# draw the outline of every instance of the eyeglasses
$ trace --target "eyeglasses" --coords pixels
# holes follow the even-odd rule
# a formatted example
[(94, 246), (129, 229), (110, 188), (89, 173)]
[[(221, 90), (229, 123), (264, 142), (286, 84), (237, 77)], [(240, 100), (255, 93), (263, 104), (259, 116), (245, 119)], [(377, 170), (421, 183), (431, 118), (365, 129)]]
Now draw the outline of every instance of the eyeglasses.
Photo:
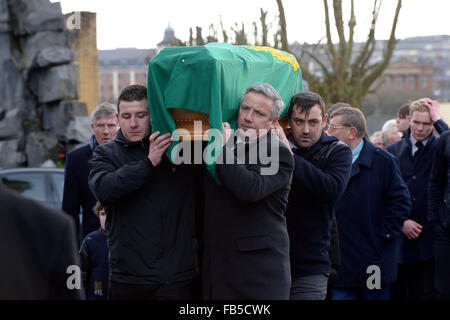
[(342, 126), (330, 126), (328, 127), (328, 131), (334, 131), (338, 129), (346, 128), (350, 128), (350, 126), (345, 126), (346, 125)]

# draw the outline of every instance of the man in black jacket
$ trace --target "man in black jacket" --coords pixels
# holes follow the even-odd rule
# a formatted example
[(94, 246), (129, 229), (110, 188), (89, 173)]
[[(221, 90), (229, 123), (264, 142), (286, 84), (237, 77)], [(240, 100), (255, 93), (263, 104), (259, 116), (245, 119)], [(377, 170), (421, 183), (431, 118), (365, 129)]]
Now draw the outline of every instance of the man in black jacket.
[(441, 135), (439, 142), (437, 143), (428, 192), (428, 206), (429, 212), (428, 219), (433, 226), (433, 251), (435, 259), (435, 277), (438, 291), (441, 299), (450, 299), (450, 278), (449, 274), (450, 266), (450, 130)]
[(330, 274), (330, 242), (332, 227), (336, 222), (333, 218), (334, 204), (346, 188), (352, 165), (352, 153), (350, 148), (336, 138), (327, 135), (323, 129), (326, 124), (327, 116), (324, 109), (325, 105), (323, 100), (318, 94), (311, 92), (302, 92), (293, 96), (291, 100), (288, 115), (291, 132), (289, 139), (295, 163), (295, 167), (286, 215), (291, 248), (290, 252), (292, 280), (291, 299), (302, 300), (322, 300), (326, 298), (328, 278)]
[[(238, 119), (238, 140), (235, 145), (232, 138), (227, 140), (230, 129), (228, 124), (224, 124), (224, 146), (221, 153), (226, 155), (223, 164), (217, 163), (215, 167), (220, 185), (209, 175), (205, 175), (205, 209), (203, 275), (203, 293), (205, 299), (288, 299), (291, 282), (289, 258), (289, 241), (284, 214), (292, 177), (293, 159), (289, 149), (273, 134), (269, 130), (278, 124), (278, 116), (284, 104), (277, 91), (268, 84), (257, 84), (248, 88), (240, 103)], [(268, 155), (269, 161), (262, 161), (262, 153), (257, 150), (271, 151)]]
[(120, 129), (115, 140), (97, 147), (92, 158), (88, 185), (101, 204), (105, 206), (107, 215), (106, 230), (108, 239), (110, 278), (110, 291), (113, 299), (189, 299), (191, 281), (198, 273), (194, 219), (195, 202), (194, 171), (184, 165), (176, 166), (172, 165), (164, 154), (171, 142), (170, 132), (160, 136), (160, 131), (151, 134), (150, 119), (146, 87), (133, 85), (126, 88), (121, 92), (117, 106)]
[(84, 299), (84, 294), (81, 288), (81, 279), (80, 264), (76, 241), (74, 223), (68, 216), (57, 210), (46, 207), (35, 201), (24, 197), (0, 186), (0, 254), (1, 258), (0, 267), (0, 299), (49, 299), (53, 300), (60, 299)]
[(435, 150), (439, 139), (433, 135), (433, 125), (439, 134), (448, 130), (448, 126), (440, 117), (440, 107), (438, 103), (427, 98), (423, 98), (412, 102), (409, 107), (409, 128), (405, 131), (403, 139), (387, 147), (387, 150), (398, 158), (403, 179), (407, 185), (412, 201), (412, 206), (410, 216), (403, 224), (403, 235), (400, 241), (398, 275), (396, 283), (393, 287), (392, 293), (393, 298), (413, 300), (431, 299), (435, 297), (433, 248), (431, 226), (427, 220), (427, 192)]

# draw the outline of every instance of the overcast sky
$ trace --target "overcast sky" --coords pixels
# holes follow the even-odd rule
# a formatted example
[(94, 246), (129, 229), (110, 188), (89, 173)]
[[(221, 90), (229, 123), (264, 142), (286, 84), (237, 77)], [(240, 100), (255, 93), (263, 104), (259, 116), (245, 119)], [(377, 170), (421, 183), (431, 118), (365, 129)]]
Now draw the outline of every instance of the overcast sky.
[[(244, 22), (248, 31), (253, 21), (259, 22), (260, 8), (268, 11), (268, 23), (274, 23), (278, 12), (275, 0), (51, 0), (51, 2), (60, 2), (63, 13), (75, 11), (88, 11), (97, 13), (97, 45), (100, 50), (129, 47), (142, 48), (154, 48), (163, 39), (164, 31), (168, 24), (175, 30), (176, 37), (183, 41), (189, 40), (189, 28), (193, 27), (195, 36), (195, 26), (202, 26), (204, 39), (208, 34), (209, 26), (212, 22), (218, 28), (220, 15), (228, 35), (231, 35), (231, 28), (235, 22)], [(450, 0), (403, 0), (396, 35), (398, 39), (417, 36), (450, 34)], [(325, 36), (323, 0), (284, 0), (289, 42), (293, 41), (314, 43)], [(374, 0), (355, 0), (355, 13), (357, 21), (355, 36), (355, 41), (364, 41), (367, 36)], [(397, 0), (383, 0), (376, 32), (376, 39), (388, 39)], [(343, 19), (348, 20), (349, 10), (345, 10)], [(349, 0), (344, 0), (344, 9), (348, 9)], [(328, 6), (332, 7), (332, 0)], [(217, 33), (222, 34), (220, 28)]]

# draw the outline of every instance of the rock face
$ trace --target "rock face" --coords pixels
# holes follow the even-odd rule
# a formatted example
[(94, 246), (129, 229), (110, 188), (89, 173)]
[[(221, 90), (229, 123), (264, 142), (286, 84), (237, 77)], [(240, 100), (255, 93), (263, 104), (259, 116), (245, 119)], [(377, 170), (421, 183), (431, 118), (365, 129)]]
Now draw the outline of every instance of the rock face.
[(71, 47), (75, 35), (67, 29), (65, 18), (61, 11), (60, 3), (51, 3), (47, 0), (0, 0), (0, 165), (0, 169), (21, 166), (39, 166), (45, 163), (57, 162), (59, 154), (71, 149), (75, 145), (88, 142), (91, 131), (85, 104), (75, 101), (79, 96), (79, 72), (75, 54)]

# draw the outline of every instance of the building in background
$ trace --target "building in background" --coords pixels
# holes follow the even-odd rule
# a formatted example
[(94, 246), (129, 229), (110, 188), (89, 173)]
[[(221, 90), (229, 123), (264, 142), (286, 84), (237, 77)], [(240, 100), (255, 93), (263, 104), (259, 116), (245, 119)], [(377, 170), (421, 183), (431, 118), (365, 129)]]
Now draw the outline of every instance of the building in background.
[(108, 101), (115, 104), (122, 89), (131, 84), (138, 84), (147, 86), (147, 79), (148, 65), (149, 61), (165, 47), (182, 46), (183, 42), (175, 37), (175, 32), (169, 25), (165, 30), (163, 40), (158, 44), (156, 49), (119, 48), (112, 50), (99, 50), (99, 77), (100, 101)]
[(156, 49), (119, 48), (121, 49), (107, 50), (99, 50), (99, 63), (100, 97), (100, 101), (107, 101), (116, 104), (119, 95), (122, 89), (131, 84), (138, 84), (147, 86), (147, 75), (148, 63), (156, 54)]
[(433, 78), (433, 68), (431, 65), (418, 62), (412, 62), (405, 59), (401, 59), (391, 63), (377, 80), (376, 85), (377, 87), (390, 90), (393, 92), (416, 91), (427, 91), (432, 92), (434, 87)]
[(157, 53), (159, 53), (163, 48), (167, 47), (171, 47), (182, 46), (184, 45), (182, 41), (175, 37), (175, 33), (174, 29), (171, 28), (169, 24), (165, 31), (163, 40), (159, 43), (157, 45)]

